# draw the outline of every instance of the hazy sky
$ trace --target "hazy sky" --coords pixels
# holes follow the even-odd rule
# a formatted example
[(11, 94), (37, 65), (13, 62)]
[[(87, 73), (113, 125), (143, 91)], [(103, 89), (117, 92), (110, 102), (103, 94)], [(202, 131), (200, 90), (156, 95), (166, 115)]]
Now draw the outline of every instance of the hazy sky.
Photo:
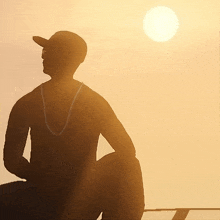
[[(42, 71), (41, 48), (32, 41), (32, 36), (37, 35), (48, 38), (58, 30), (67, 30), (75, 32), (83, 37), (88, 45), (88, 55), (85, 61), (75, 74), (75, 78), (83, 82), (99, 93), (108, 100), (134, 142), (137, 152), (137, 156), (141, 163), (144, 181), (146, 198), (146, 208), (201, 207), (220, 207), (220, 127), (219, 42), (220, 5), (219, 0), (200, 1), (196, 0), (169, 0), (165, 1), (149, 0), (113, 0), (109, 1), (97, 0), (64, 1), (58, 0), (48, 1), (15, 0), (1, 2), (0, 25), (0, 54), (1, 58), (0, 115), (1, 129), (0, 138), (3, 150), (5, 131), (9, 114), (12, 107), (19, 98), (43, 82), (49, 79)], [(146, 36), (143, 30), (143, 20), (147, 11), (153, 7), (161, 5), (169, 7), (174, 10), (180, 21), (180, 27), (174, 38), (167, 42), (161, 43), (154, 42)], [(0, 184), (17, 179), (5, 170), (2, 162), (0, 162), (1, 175)], [(101, 137), (98, 152), (99, 157), (111, 151), (109, 145)], [(30, 140), (26, 147), (30, 150)]]

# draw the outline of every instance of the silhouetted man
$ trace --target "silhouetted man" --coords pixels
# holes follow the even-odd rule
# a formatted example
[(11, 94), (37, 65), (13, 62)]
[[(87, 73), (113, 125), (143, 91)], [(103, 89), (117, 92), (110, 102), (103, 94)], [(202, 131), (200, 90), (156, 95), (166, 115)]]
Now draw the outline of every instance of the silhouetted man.
[[(73, 74), (84, 60), (87, 52), (87, 46), (84, 40), (76, 34), (66, 31), (58, 31), (49, 40), (36, 36), (32, 39), (43, 48), (42, 54), (43, 64), (43, 72), (52, 78), (48, 81), (43, 83), (31, 92), (19, 99), (13, 107), (9, 118), (4, 149), (4, 163), (7, 170), (19, 177), (28, 181), (24, 182), (20, 181), (0, 186), (4, 191), (1, 196), (1, 206), (4, 211), (4, 218), (13, 210), (16, 215), (16, 219), (96, 219), (102, 211), (104, 219), (125, 219), (140, 220), (144, 210), (144, 199), (141, 172), (138, 160), (135, 157), (135, 149), (129, 136), (106, 100), (87, 86), (73, 78)], [(96, 155), (98, 140), (101, 133), (116, 152), (105, 156), (96, 162)], [(31, 140), (31, 157), (29, 163), (23, 156), (24, 149), (29, 129)], [(5, 193), (10, 188), (10, 193)]]

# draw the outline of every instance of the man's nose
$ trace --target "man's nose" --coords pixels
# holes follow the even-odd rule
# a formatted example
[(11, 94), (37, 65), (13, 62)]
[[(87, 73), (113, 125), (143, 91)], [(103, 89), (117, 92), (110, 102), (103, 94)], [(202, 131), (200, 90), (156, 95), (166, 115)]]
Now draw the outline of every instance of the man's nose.
[(41, 54), (42, 59), (44, 59), (46, 54), (46, 50), (44, 48), (42, 51), (42, 56)]

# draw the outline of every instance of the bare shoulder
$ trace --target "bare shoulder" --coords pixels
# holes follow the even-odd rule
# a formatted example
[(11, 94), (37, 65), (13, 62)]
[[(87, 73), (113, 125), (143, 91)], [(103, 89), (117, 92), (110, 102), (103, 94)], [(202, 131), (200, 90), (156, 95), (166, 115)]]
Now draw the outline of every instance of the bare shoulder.
[(104, 97), (87, 86), (85, 85), (83, 89), (83, 96), (84, 102), (88, 104), (90, 113), (99, 121), (101, 126), (102, 126), (103, 128), (104, 124), (109, 124), (106, 122), (111, 121), (117, 121), (117, 117), (112, 108), (108, 102)]
[(95, 109), (98, 110), (106, 111), (111, 109), (110, 105), (106, 99), (100, 94), (95, 91), (86, 85), (84, 85), (83, 88), (83, 97), (94, 106)]
[(12, 110), (16, 111), (14, 110), (20, 111), (24, 111), (28, 110), (31, 105), (38, 104), (37, 101), (38, 103), (39, 98), (39, 94), (40, 86), (39, 86), (35, 88), (30, 92), (26, 94), (17, 100), (14, 105), (12, 109)]

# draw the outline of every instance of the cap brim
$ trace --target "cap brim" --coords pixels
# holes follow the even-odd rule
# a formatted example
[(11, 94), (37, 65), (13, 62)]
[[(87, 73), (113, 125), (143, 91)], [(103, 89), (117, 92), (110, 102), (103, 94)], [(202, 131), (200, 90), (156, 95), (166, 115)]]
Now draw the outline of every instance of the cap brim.
[(45, 47), (48, 41), (48, 40), (39, 36), (33, 36), (33, 40), (39, 45), (43, 47)]

